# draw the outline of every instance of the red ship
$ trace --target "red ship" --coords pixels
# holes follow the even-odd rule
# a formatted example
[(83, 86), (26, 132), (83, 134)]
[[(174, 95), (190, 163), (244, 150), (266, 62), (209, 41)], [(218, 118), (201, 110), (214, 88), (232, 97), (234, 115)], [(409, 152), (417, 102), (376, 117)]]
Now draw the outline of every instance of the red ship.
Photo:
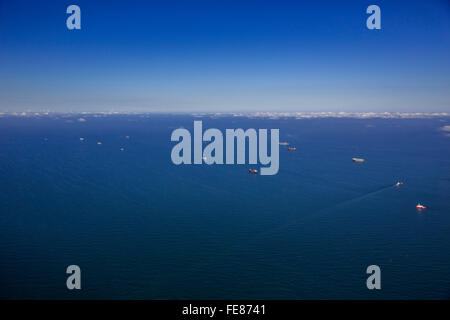
[(426, 208), (426, 206), (422, 205), (420, 203), (416, 205), (416, 208), (420, 210), (425, 210)]
[(293, 151), (297, 150), (296, 149), (296, 147), (288, 147), (288, 150)]
[(257, 174), (258, 172), (258, 170), (254, 169), (249, 169), (249, 172), (253, 174)]

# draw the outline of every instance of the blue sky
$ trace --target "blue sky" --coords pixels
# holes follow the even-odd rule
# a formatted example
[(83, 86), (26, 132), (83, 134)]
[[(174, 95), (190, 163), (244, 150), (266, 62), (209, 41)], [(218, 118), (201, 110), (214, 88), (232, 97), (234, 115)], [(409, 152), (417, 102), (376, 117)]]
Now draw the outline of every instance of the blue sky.
[[(0, 111), (130, 111), (223, 111), (316, 111), (435, 112), (450, 111), (450, 5), (448, 1), (311, 1), (216, 0), (80, 1), (46, 1), (0, 0)], [(367, 30), (366, 25), (366, 7), (375, 3), (381, 7), (381, 30)], [(66, 29), (66, 7), (71, 4), (80, 5), (82, 30)]]

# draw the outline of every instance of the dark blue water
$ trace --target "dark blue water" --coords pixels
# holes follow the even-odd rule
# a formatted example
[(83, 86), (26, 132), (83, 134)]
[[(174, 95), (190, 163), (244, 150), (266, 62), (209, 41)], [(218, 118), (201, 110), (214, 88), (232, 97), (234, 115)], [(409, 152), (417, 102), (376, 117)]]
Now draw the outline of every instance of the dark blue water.
[[(276, 176), (249, 175), (248, 165), (174, 166), (170, 159), (172, 129), (182, 126), (192, 130), (194, 117), (159, 115), (150, 117), (132, 116), (85, 117), (87, 122), (75, 121), (80, 117), (56, 118), (0, 117), (0, 298), (135, 298), (139, 299), (184, 298), (344, 299), (401, 298), (448, 299), (450, 295), (450, 138), (437, 128), (450, 124), (449, 119), (348, 119), (276, 120), (230, 117), (202, 119), (204, 128), (280, 128), (281, 141), (289, 141), (298, 148), (294, 153), (280, 148), (280, 170)], [(82, 272), (82, 290), (74, 292), (66, 289), (66, 267), (72, 264), (80, 265)], [(373, 264), (380, 265), (382, 290), (370, 292), (366, 287), (366, 267)], [(414, 207), (420, 201), (429, 208), (420, 214)], [(355, 156), (366, 158), (365, 164), (355, 164), (350, 159)], [(400, 188), (392, 186), (399, 180), (405, 182)]]

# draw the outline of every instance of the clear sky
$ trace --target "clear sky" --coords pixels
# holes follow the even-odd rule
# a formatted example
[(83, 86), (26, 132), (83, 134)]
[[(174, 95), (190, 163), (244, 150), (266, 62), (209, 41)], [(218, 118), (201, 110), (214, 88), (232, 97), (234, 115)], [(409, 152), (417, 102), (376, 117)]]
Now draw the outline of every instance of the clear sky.
[[(90, 1), (0, 0), (0, 111), (147, 111), (318, 111), (433, 112), (450, 111), (450, 2), (446, 0), (416, 1), (361, 1), (205, 0)], [(66, 7), (75, 3), (81, 7), (81, 30), (67, 30), (66, 25)], [(381, 9), (381, 30), (367, 30), (366, 25), (366, 7), (376, 3)]]

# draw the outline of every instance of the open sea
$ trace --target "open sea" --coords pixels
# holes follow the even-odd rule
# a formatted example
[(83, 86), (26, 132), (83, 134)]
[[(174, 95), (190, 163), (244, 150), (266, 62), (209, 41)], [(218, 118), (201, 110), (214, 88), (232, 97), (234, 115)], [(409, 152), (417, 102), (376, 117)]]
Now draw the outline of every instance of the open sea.
[[(450, 118), (400, 119), (355, 119), (351, 118), (285, 119), (175, 115), (62, 115), (33, 117), (0, 116), (0, 299), (341, 299), (450, 299), (450, 135), (439, 128), (450, 124)], [(171, 131), (182, 126), (193, 132), (193, 120), (202, 120), (204, 130), (208, 128), (280, 128), (280, 141), (287, 141), (296, 151), (280, 146), (280, 169), (276, 176), (249, 175), (248, 168), (260, 169), (260, 165), (174, 165), (171, 161)], [(66, 267), (73, 264), (81, 266), (82, 290), (69, 291), (66, 287)], [(381, 267), (381, 290), (368, 290), (366, 269), (370, 264)], [(428, 207), (424, 212), (414, 208), (419, 201)], [(365, 163), (352, 163), (352, 157), (364, 157)], [(397, 181), (405, 182), (400, 187), (394, 186)]]

